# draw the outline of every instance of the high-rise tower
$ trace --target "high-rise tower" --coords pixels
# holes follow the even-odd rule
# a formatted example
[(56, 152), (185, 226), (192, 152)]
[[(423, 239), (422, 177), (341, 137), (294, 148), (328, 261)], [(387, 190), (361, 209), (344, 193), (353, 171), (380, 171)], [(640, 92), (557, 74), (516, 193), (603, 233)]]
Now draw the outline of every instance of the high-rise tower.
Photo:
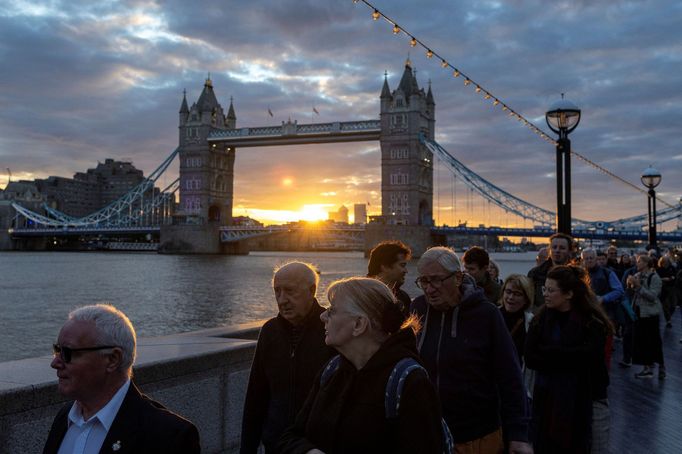
[(415, 73), (408, 58), (398, 87), (391, 93), (386, 76), (380, 98), (382, 174), (382, 216), (387, 224), (433, 226), (433, 155), (419, 140), (420, 133), (433, 140), (435, 125), (435, 104), (430, 85), (426, 94), (423, 88), (419, 88)]
[(236, 117), (231, 99), (227, 116), (223, 114), (223, 107), (218, 102), (213, 89), (212, 81), (209, 76), (205, 82), (203, 90), (197, 101), (189, 108), (184, 94), (179, 114), (180, 202), (179, 213), (191, 217), (199, 218), (203, 223), (211, 221), (224, 225), (230, 224), (232, 215), (234, 166), (235, 150), (230, 147), (222, 147), (209, 143), (207, 139), (212, 129), (235, 129)]

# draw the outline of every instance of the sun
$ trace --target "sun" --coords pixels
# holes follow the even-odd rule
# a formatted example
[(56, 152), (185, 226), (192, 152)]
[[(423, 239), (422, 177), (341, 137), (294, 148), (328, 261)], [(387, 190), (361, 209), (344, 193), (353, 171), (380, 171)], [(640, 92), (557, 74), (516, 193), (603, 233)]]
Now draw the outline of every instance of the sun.
[(293, 184), (293, 178), (287, 177), (286, 177), (282, 179), (282, 185), (285, 187), (291, 187)]
[(299, 217), (300, 220), (309, 221), (317, 221), (326, 220), (328, 217), (328, 212), (322, 209), (328, 205), (324, 204), (312, 204), (310, 205), (304, 205), (302, 209), (298, 211)]

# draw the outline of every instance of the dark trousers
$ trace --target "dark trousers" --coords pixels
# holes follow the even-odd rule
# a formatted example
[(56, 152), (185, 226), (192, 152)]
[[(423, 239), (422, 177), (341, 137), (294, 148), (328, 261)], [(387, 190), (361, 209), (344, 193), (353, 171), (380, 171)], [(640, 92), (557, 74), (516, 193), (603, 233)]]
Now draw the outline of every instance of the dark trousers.
[(633, 338), (633, 329), (634, 323), (630, 318), (626, 316), (623, 324), (622, 333), (623, 360), (623, 362), (630, 363), (632, 362)]

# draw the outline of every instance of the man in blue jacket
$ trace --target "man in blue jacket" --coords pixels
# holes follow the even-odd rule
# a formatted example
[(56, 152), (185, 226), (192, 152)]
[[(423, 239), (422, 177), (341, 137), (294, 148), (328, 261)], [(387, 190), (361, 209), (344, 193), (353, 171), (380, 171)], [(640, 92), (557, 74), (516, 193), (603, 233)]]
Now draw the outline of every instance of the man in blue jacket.
[(459, 258), (450, 248), (435, 247), (426, 251), (419, 260), (417, 285), (425, 293), (413, 301), (412, 310), (420, 317), (423, 327), (418, 338), (418, 348), (430, 378), (438, 390), (443, 414), (456, 444), (456, 452), (479, 453), (502, 453), (507, 443), (510, 454), (533, 453), (528, 440), (529, 413), (520, 369), (512, 341), (499, 310), (486, 299), (482, 289), (476, 287), (474, 279), (463, 272)]

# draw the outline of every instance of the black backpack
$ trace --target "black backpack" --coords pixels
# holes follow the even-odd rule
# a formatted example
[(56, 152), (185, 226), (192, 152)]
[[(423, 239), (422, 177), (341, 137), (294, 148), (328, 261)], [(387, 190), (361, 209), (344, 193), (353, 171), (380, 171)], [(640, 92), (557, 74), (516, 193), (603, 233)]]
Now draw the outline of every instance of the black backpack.
[[(406, 357), (397, 362), (390, 375), (387, 382), (385, 392), (385, 415), (387, 419), (394, 419), (398, 417), (399, 413), (401, 396), (405, 381), (408, 375), (415, 370), (423, 370), (426, 374), (426, 371), (414, 358)], [(339, 368), (341, 356), (336, 354), (327, 364), (323, 370), (320, 379), (320, 386), (324, 386)], [(454, 441), (445, 420), (441, 418), (442, 433), (444, 450), (443, 454), (454, 454)]]

